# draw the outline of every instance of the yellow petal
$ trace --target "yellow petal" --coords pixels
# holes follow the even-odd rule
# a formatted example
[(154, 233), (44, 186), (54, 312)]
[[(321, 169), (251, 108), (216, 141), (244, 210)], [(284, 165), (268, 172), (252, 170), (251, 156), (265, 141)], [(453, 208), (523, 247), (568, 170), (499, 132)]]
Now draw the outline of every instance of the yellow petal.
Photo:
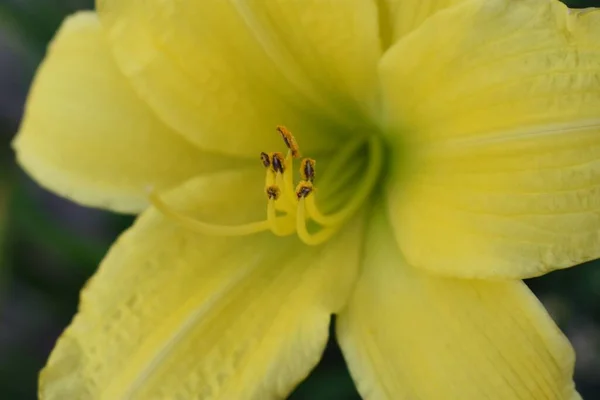
[(481, 400), (505, 400), (509, 399), (532, 400), (565, 400), (578, 398), (572, 379), (574, 359), (572, 348), (532, 293), (519, 281), (492, 282), (437, 277), (407, 264), (394, 241), (389, 223), (382, 216), (370, 224), (361, 276), (347, 308), (338, 318), (337, 335), (352, 374), (363, 397), (372, 400)]
[[(46, 400), (83, 399), (261, 399), (284, 398), (319, 360), (327, 338), (330, 315), (343, 307), (355, 279), (361, 233), (357, 223), (323, 247), (305, 247), (296, 237), (278, 238), (269, 233), (240, 238), (208, 237), (183, 230), (151, 209), (143, 213), (132, 228), (117, 241), (82, 294), (79, 313), (60, 339), (41, 375), (41, 397)], [(165, 196), (171, 206), (207, 220), (229, 223), (251, 221), (260, 216), (254, 210), (265, 210), (257, 205), (265, 201), (260, 185), (265, 177), (257, 173), (228, 172), (192, 180)], [(245, 203), (240, 205), (240, 193), (246, 194)], [(205, 192), (214, 193), (214, 199), (207, 199)]]
[(380, 55), (376, 6), (369, 0), (327, 1), (316, 0), (236, 1), (210, 0), (204, 1), (119, 0), (98, 0), (98, 8), (103, 25), (107, 28), (114, 52), (122, 70), (132, 81), (135, 88), (153, 107), (162, 119), (202, 147), (216, 151), (252, 157), (258, 152), (281, 146), (281, 141), (274, 133), (275, 126), (282, 123), (297, 134), (301, 146), (305, 152), (314, 152), (335, 147), (351, 127), (360, 125), (365, 114), (374, 112), (376, 100), (376, 65)]
[(571, 11), (557, 1), (524, 0), (517, 2), (498, 0), (468, 2), (436, 14), (386, 55), (381, 66), (389, 109), (392, 140), (412, 157), (413, 170), (405, 164), (406, 157), (396, 164), (397, 181), (391, 188), (390, 212), (402, 250), (410, 264), (446, 274), (473, 277), (526, 278), (600, 257), (600, 73), (600, 11)]
[(437, 12), (451, 6), (466, 0), (378, 0), (380, 11), (380, 28), (385, 42), (393, 43), (398, 39), (418, 28), (427, 18), (433, 15)]
[(149, 185), (160, 188), (173, 186), (192, 176), (205, 171), (223, 167), (233, 162), (200, 151), (159, 122), (147, 106), (142, 103), (119, 72), (112, 58), (96, 15), (89, 11), (69, 17), (50, 46), (47, 56), (38, 72), (29, 97), (23, 122), (14, 144), (20, 164), (40, 183), (51, 190), (87, 205), (105, 207), (120, 211), (133, 212), (141, 210), (146, 204), (146, 190)]

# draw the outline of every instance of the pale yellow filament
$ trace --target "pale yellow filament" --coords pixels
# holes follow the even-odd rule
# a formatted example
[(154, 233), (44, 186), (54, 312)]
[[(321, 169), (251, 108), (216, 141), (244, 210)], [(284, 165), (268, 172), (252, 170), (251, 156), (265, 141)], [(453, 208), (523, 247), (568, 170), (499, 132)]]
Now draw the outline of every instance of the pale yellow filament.
[(181, 225), (192, 231), (208, 235), (217, 236), (240, 236), (247, 235), (269, 230), (272, 224), (267, 220), (232, 226), (212, 224), (201, 221), (174, 210), (165, 203), (154, 191), (150, 193), (149, 198), (153, 206), (157, 208), (162, 214), (176, 221)]
[(284, 189), (285, 195), (294, 205), (296, 201), (293, 180), (293, 159), (291, 149), (287, 154), (285, 160), (285, 170), (283, 179), (284, 181)]
[(275, 208), (280, 211), (282, 211), (289, 214), (294, 212), (296, 205), (295, 197), (289, 195), (286, 182), (286, 174), (276, 173), (276, 185), (280, 188), (282, 192), (279, 199), (275, 203)]
[[(298, 236), (305, 244), (315, 246), (323, 243), (330, 239), (337, 231), (337, 229), (331, 228), (324, 228), (314, 234), (309, 233), (306, 225), (307, 219), (305, 213), (305, 202), (306, 198), (300, 198), (297, 209), (296, 228)], [(309, 195), (308, 197), (313, 197)]]
[(277, 236), (286, 236), (290, 235), (294, 233), (295, 229), (294, 225), (288, 216), (279, 218), (277, 216), (275, 204), (275, 200), (269, 198), (267, 208), (267, 221), (272, 232)]

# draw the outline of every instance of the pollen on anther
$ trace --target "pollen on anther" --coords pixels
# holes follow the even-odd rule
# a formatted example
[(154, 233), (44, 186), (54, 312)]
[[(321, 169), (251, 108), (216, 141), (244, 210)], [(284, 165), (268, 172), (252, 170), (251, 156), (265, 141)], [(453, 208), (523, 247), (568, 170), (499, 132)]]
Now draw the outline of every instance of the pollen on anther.
[(316, 161), (313, 159), (308, 158), (304, 158), (301, 162), (300, 168), (300, 172), (302, 180), (307, 181), (312, 183), (314, 181), (315, 173), (315, 165)]
[(277, 173), (283, 173), (285, 169), (285, 160), (283, 154), (278, 152), (275, 152), (270, 154), (271, 163), (271, 167), (274, 172)]
[(297, 185), (296, 190), (296, 195), (298, 199), (307, 197), (308, 195), (312, 193), (313, 189), (313, 186), (311, 182), (306, 181), (302, 181)]
[(261, 152), (260, 155), (261, 160), (265, 168), (271, 167), (270, 166), (271, 164), (269, 155), (267, 153), (263, 152)]
[(278, 186), (274, 185), (272, 185), (265, 188), (265, 191), (269, 199), (277, 200), (279, 197), (281, 192)]
[(300, 156), (299, 147), (294, 137), (290, 131), (286, 127), (282, 126), (277, 126), (276, 129), (281, 135), (285, 144), (291, 152), (293, 158), (299, 158)]

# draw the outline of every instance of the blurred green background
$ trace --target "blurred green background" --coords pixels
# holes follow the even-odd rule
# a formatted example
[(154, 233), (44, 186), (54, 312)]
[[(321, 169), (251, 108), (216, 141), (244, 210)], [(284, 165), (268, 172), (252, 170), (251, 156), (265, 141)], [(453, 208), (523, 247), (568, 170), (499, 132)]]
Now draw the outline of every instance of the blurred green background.
[[(43, 56), (47, 44), (64, 17), (77, 9), (93, 9), (93, 0), (0, 0), (0, 400), (36, 399), (37, 375), (59, 334), (69, 322), (76, 310), (79, 290), (95, 269), (103, 255), (116, 236), (132, 222), (131, 218), (80, 207), (42, 190), (16, 167), (9, 143), (18, 127), (27, 90), (35, 70)], [(600, 399), (600, 262), (596, 261), (571, 269), (554, 273), (528, 282), (570, 339), (577, 351), (576, 383), (584, 399)], [(322, 361), (310, 377), (293, 394), (291, 399), (359, 399), (336, 344), (332, 341), (328, 346)], [(572, 7), (600, 6), (600, 0), (566, 1)]]

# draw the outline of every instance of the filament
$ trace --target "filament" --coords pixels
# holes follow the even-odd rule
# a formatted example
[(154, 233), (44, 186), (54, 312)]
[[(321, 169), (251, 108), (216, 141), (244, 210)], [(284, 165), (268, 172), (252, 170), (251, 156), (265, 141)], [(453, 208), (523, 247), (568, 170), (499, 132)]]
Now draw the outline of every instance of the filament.
[(244, 236), (269, 230), (272, 224), (267, 220), (238, 225), (222, 225), (207, 223), (196, 219), (174, 210), (170, 207), (153, 191), (149, 195), (150, 202), (155, 207), (164, 215), (174, 220), (184, 227), (192, 231), (206, 235), (217, 236)]
[(307, 219), (305, 213), (305, 204), (306, 198), (300, 198), (297, 210), (296, 227), (297, 233), (299, 237), (305, 244), (313, 246), (321, 244), (325, 242), (331, 238), (337, 231), (337, 229), (329, 228), (324, 228), (314, 234), (309, 233), (306, 225)]
[(295, 229), (289, 218), (282, 217), (278, 218), (276, 213), (275, 200), (269, 199), (267, 207), (267, 219), (268, 225), (274, 235), (279, 236), (287, 236), (293, 233)]

